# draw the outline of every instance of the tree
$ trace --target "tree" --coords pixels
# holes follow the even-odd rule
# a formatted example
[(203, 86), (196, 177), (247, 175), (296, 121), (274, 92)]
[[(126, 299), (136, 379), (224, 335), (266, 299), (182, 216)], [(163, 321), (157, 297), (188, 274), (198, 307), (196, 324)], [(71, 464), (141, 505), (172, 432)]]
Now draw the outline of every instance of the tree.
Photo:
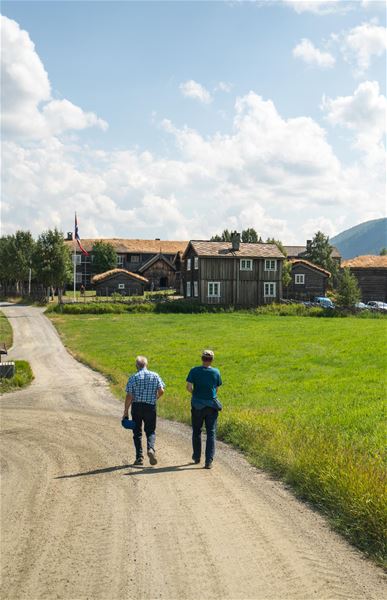
[[(282, 276), (282, 284), (284, 288), (287, 288), (290, 284), (292, 280), (292, 263), (285, 259), (283, 263)], [(287, 252), (284, 246), (281, 241), (274, 238), (267, 238), (266, 243), (271, 244), (275, 244), (285, 257), (287, 257)]]
[(8, 283), (16, 283), (16, 292), (24, 294), (23, 283), (29, 279), (29, 271), (32, 266), (33, 258), (35, 247), (35, 243), (30, 232), (19, 230), (13, 235), (3, 236), (0, 240), (0, 279)]
[(383, 247), (380, 251), (380, 256), (384, 256), (387, 255), (387, 248), (385, 247)]
[(311, 262), (329, 271), (334, 278), (337, 274), (337, 266), (331, 255), (333, 248), (329, 242), (329, 237), (324, 235), (321, 231), (318, 231), (312, 240), (307, 242), (307, 248), (304, 257)]
[(49, 286), (53, 288), (58, 288), (58, 293), (59, 301), (61, 300), (62, 292), (64, 285), (72, 280), (73, 267), (70, 252), (64, 243), (63, 234), (56, 229), (49, 230), (42, 233), (38, 238), (35, 249), (34, 261), (37, 277), (45, 286)]
[(255, 229), (253, 228), (249, 228), (247, 229), (242, 231), (242, 242), (247, 243), (258, 243), (258, 235)]
[(336, 301), (339, 306), (343, 306), (348, 307), (353, 306), (359, 301), (361, 296), (357, 280), (355, 276), (351, 273), (349, 268), (344, 268), (341, 273), (338, 280), (337, 292), (337, 296)]
[(92, 250), (93, 260), (93, 273), (96, 274), (103, 273), (117, 267), (117, 255), (113, 246), (113, 245), (108, 242), (101, 241), (96, 242), (93, 246)]
[(275, 244), (282, 253), (283, 253), (285, 257), (287, 256), (287, 252), (281, 241), (274, 238), (267, 238), (266, 243), (271, 244)]

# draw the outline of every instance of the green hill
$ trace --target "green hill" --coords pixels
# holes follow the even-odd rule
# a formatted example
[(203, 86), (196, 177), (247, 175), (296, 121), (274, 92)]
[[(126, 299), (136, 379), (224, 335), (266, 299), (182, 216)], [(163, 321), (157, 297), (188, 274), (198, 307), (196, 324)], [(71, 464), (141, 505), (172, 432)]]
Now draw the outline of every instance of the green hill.
[(383, 247), (387, 247), (387, 218), (380, 218), (362, 223), (342, 232), (330, 239), (330, 243), (338, 248), (343, 258), (348, 259), (361, 255), (378, 254)]

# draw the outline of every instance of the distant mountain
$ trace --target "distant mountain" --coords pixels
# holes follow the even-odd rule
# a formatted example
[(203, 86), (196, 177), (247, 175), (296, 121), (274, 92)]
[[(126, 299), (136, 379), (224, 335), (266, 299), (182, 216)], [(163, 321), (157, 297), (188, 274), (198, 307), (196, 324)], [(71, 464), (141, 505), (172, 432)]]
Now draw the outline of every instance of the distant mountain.
[(379, 254), (381, 249), (387, 246), (387, 218), (380, 218), (362, 223), (342, 232), (330, 239), (330, 243), (338, 249), (344, 259), (353, 258), (360, 255)]

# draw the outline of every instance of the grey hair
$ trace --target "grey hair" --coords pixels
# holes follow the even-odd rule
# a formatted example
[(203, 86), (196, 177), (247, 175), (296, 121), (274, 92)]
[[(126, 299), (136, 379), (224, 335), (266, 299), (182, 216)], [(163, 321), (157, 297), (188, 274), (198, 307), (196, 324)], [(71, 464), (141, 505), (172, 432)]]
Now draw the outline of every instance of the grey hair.
[(141, 369), (147, 367), (148, 363), (148, 361), (146, 357), (141, 355), (136, 357), (136, 366)]

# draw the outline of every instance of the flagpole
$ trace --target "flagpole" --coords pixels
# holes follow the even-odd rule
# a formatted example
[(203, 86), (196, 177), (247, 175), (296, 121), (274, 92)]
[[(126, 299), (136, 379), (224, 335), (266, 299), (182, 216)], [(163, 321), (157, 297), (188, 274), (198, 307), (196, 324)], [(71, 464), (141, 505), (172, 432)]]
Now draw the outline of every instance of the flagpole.
[[(74, 241), (73, 250), (74, 250), (73, 255), (73, 294), (74, 302), (76, 299), (76, 246), (75, 231), (75, 227), (74, 230), (74, 238), (73, 243)], [(76, 212), (75, 214), (75, 223), (76, 221)]]

